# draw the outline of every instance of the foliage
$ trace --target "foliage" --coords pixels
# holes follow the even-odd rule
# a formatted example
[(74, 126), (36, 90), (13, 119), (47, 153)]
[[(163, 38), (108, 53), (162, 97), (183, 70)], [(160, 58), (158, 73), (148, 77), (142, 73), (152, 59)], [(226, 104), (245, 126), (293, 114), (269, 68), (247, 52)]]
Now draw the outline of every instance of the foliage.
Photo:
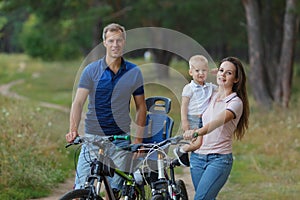
[(90, 1), (61, 1), (57, 0), (53, 1), (28, 1), (20, 3), (14, 0), (10, 0), (4, 2), (2, 10), (6, 13), (21, 9), (26, 10), (27, 16), (22, 18), (25, 21), (19, 38), (23, 48), (26, 53), (34, 57), (39, 57), (45, 60), (71, 60), (87, 53), (93, 44), (94, 38), (94, 27), (98, 25), (98, 20), (110, 12), (110, 8), (104, 4), (100, 4), (96, 6)]
[[(129, 28), (133, 28), (141, 26), (154, 26), (168, 28), (181, 32), (191, 37), (197, 41), (207, 49), (210, 49), (216, 59), (220, 59), (215, 56), (223, 57), (237, 48), (241, 49), (245, 49), (246, 39), (246, 35), (245, 20), (242, 5), (240, 0), (227, 1), (217, 0), (187, 1), (175, 0), (171, 1), (167, 0), (160, 1), (156, 0), (140, 0), (130, 6), (132, 6), (131, 11), (126, 13), (123, 23), (127, 25)], [(130, 4), (130, 0), (125, 3)], [(221, 55), (217, 55), (219, 50)], [(223, 12), (225, 8), (227, 12)], [(164, 9), (164, 13), (160, 11)], [(213, 50), (217, 48), (217, 52)]]
[(2, 132), (0, 136), (0, 145), (1, 149), (0, 156), (1, 163), (0, 164), (0, 199), (27, 199), (31, 197), (40, 196), (42, 194), (49, 193), (50, 189), (58, 182), (62, 182), (67, 175), (66, 164), (68, 154), (62, 153), (63, 141), (62, 137), (65, 130), (64, 121), (66, 122), (67, 116), (63, 113), (43, 108), (26, 101), (19, 101), (10, 99), (0, 96), (0, 124)]
[(70, 22), (59, 23), (52, 21), (43, 22), (38, 18), (34, 15), (30, 15), (29, 19), (24, 24), (22, 32), (20, 37), (21, 43), (26, 53), (34, 57), (40, 57), (46, 60), (68, 60), (72, 59), (77, 58), (82, 54), (80, 47), (77, 42), (71, 41), (74, 40), (70, 28), (73, 24)]
[[(47, 60), (54, 59), (69, 59), (76, 56), (80, 53), (86, 54), (97, 41), (101, 41), (101, 32), (104, 25), (110, 22), (119, 22), (125, 25), (127, 29), (148, 26), (155, 26), (173, 29), (181, 32), (193, 38), (206, 48), (211, 50), (212, 53), (221, 54), (216, 56), (222, 57), (230, 51), (240, 48), (245, 49), (246, 40), (244, 16), (242, 6), (240, 0), (225, 1), (219, 0), (210, 1), (206, 0), (202, 1), (195, 1), (167, 0), (159, 1), (155, 0), (123, 1), (65, 1), (54, 0), (38, 1), (28, 1), (4, 0), (3, 6), (0, 9), (4, 11), (4, 18), (14, 11), (21, 11), (23, 13), (24, 28), (22, 32), (18, 29), (12, 29), (11, 32), (21, 32), (21, 40), (26, 53), (33, 56), (40, 57)], [(32, 15), (36, 20), (35, 24), (32, 24)], [(12, 18), (10, 21), (15, 22)], [(163, 8), (164, 12), (160, 12)]]

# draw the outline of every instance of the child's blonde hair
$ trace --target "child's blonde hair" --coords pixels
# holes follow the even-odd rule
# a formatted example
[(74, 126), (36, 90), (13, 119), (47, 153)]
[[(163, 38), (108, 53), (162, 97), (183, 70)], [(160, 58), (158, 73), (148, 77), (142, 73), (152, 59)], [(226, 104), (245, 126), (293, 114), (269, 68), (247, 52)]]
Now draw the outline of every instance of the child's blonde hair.
[(207, 58), (202, 55), (196, 55), (192, 56), (189, 60), (189, 67), (191, 70), (192, 66), (193, 66), (197, 65), (202, 64), (208, 67), (208, 62)]

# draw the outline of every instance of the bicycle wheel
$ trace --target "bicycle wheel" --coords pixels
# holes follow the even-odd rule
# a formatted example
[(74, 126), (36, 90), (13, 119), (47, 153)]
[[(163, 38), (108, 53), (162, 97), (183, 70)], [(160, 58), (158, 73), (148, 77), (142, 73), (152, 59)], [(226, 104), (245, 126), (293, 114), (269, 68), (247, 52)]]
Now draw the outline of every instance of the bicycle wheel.
[(78, 190), (74, 190), (67, 193), (59, 199), (62, 200), (71, 200), (75, 199), (86, 200), (103, 200), (100, 196), (96, 196), (90, 195), (90, 190), (88, 189), (76, 189)]
[(124, 200), (146, 200), (145, 195), (145, 193), (144, 186), (139, 186), (133, 187), (131, 186), (127, 188), (125, 187), (123, 187), (122, 195)]
[(145, 200), (145, 190), (144, 185), (138, 186), (139, 188), (140, 189), (135, 189), (136, 196), (136, 200)]
[(176, 184), (178, 192), (177, 196), (176, 194), (177, 199), (184, 200), (188, 200), (188, 196), (185, 184), (183, 180), (176, 180)]

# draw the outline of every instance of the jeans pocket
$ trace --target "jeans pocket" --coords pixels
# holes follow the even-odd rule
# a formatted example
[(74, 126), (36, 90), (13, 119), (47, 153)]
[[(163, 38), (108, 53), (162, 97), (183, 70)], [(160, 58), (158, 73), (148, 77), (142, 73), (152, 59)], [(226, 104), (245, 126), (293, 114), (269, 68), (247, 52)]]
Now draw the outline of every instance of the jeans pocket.
[(228, 165), (232, 165), (233, 161), (232, 155), (230, 154), (226, 155), (222, 155), (221, 158), (222, 163)]

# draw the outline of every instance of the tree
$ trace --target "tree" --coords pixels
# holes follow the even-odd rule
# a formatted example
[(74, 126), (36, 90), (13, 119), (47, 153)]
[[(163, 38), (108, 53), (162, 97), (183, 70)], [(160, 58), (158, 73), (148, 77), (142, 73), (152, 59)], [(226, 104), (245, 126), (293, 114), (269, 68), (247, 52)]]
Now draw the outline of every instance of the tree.
[[(242, 26), (244, 18), (243, 19), (244, 14), (240, 0), (222, 1), (224, 0), (203, 0), (199, 1), (195, 0), (191, 1), (173, 0), (139, 0), (132, 4), (130, 0), (126, 0), (124, 4), (131, 4), (131, 9), (129, 13), (128, 11), (122, 21), (127, 24), (127, 28), (146, 27), (160, 27), (167, 28), (178, 31), (194, 39), (206, 49), (210, 51), (214, 55), (214, 59), (218, 60), (221, 57), (226, 56), (236, 48), (246, 48), (246, 34)], [(166, 78), (168, 77), (168, 68), (161, 69), (160, 64), (168, 66), (174, 55), (172, 52), (152, 49), (154, 62), (158, 64), (156, 68), (157, 73), (157, 77)], [(162, 35), (157, 35), (156, 41), (163, 45), (165, 40), (170, 39), (165, 37)], [(226, 8), (226, 12), (224, 12), (224, 8)], [(172, 41), (175, 43), (178, 41)]]
[(258, 104), (267, 108), (271, 108), (273, 102), (284, 107), (288, 107), (288, 103), (291, 95), (291, 87), (293, 70), (294, 52), (298, 26), (299, 23), (296, 11), (296, 0), (276, 1), (267, 0), (263, 1), (255, 0), (242, 0), (245, 10), (247, 22), (248, 41), (250, 65), (250, 73), (249, 75), (252, 92)]
[[(94, 0), (67, 1), (53, 0), (35, 1), (31, 0), (27, 1), (13, 0), (3, 0), (0, 5), (0, 10), (7, 16), (13, 15), (12, 19), (16, 18), (16, 14), (20, 13), (19, 9), (27, 15), (22, 15), (23, 28), (19, 28), (18, 30), (9, 29), (10, 34), (6, 34), (1, 40), (10, 41), (8, 36), (16, 32), (18, 33), (18, 37), (14, 37), (14, 40), (19, 41), (26, 54), (35, 57), (40, 57), (46, 60), (69, 59), (73, 59), (80, 56), (85, 55), (91, 50), (91, 46), (96, 46), (101, 40), (101, 30), (102, 22), (106, 23), (105, 16), (109, 16), (111, 12), (111, 7), (102, 1)], [(5, 24), (15, 24), (16, 20), (12, 20)], [(5, 30), (7, 30), (9, 26), (4, 26)], [(1, 29), (1, 23), (0, 26), (0, 33)]]
[[(47, 59), (64, 58), (72, 58), (81, 53), (86, 54), (101, 41), (101, 33), (103, 26), (110, 22), (118, 22), (126, 26), (127, 30), (139, 27), (160, 27), (178, 31), (189, 36), (197, 41), (214, 55), (216, 61), (233, 50), (242, 47), (244, 50), (246, 46), (246, 35), (243, 28), (243, 18), (242, 5), (240, 0), (223, 1), (224, 0), (203, 0), (199, 1), (195, 0), (190, 1), (174, 0), (142, 0), (134, 1), (126, 0), (122, 1), (90, 0), (66, 1), (54, 0), (33, 1), (32, 0), (3, 0), (0, 4), (0, 11), (3, 11), (5, 17), (14, 12), (19, 13), (20, 8), (24, 10), (25, 15), (22, 16), (22, 22), (25, 21), (26, 30), (8, 29), (9, 33), (4, 35), (2, 39), (7, 41), (9, 35), (13, 35), (13, 31), (19, 34), (12, 41), (21, 40), (26, 52), (39, 57), (43, 57)], [(167, 51), (153, 50), (155, 56), (153, 61), (168, 66), (174, 54)], [(0, 38), (2, 33), (3, 21), (0, 13)], [(17, 24), (12, 19), (10, 24)], [(161, 75), (165, 73), (157, 73)]]

